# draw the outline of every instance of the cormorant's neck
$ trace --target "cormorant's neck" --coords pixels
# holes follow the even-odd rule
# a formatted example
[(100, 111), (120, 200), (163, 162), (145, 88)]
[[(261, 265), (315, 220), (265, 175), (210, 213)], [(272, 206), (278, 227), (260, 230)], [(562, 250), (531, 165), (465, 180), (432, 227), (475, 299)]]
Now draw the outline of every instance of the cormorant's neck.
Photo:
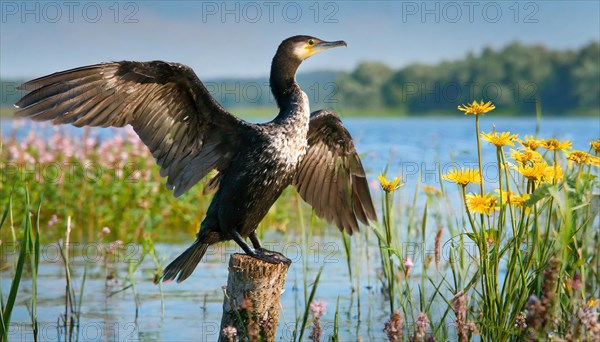
[(291, 97), (294, 93), (298, 86), (295, 79), (295, 75), (301, 61), (291, 58), (280, 50), (278, 50), (272, 62), (270, 77), (270, 84), (271, 90), (276, 100), (277, 104), (280, 109), (286, 107), (284, 106), (292, 101)]

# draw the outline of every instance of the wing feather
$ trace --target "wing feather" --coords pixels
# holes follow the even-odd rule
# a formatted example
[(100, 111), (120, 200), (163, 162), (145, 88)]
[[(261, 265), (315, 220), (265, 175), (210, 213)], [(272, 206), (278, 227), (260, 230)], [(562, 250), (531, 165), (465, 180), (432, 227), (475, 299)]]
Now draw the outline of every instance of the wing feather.
[[(300, 186), (299, 190), (303, 192), (307, 192), (311, 184), (310, 180), (312, 177), (319, 163), (319, 159), (314, 157), (319, 151), (319, 146), (315, 146), (314, 148), (308, 150), (304, 160), (308, 161), (301, 164), (298, 173), (300, 180), (298, 183)], [(312, 199), (312, 191), (310, 197)]]
[(224, 110), (213, 98), (191, 69), (184, 65), (159, 61), (145, 62), (124, 61), (86, 66), (52, 74), (22, 84), (18, 89), (31, 91), (15, 104), (20, 109), (16, 115), (38, 121), (52, 121), (55, 125), (68, 123), (78, 126), (122, 127), (129, 124), (148, 147), (160, 168), (161, 175), (168, 177), (167, 186), (175, 190), (174, 194), (179, 197), (212, 169), (225, 170), (241, 146), (246, 143), (253, 125), (236, 118)]
[(313, 206), (317, 215), (336, 225), (341, 230), (351, 234), (359, 229), (358, 221), (366, 225), (371, 220), (376, 220), (376, 216), (363, 167), (355, 148), (350, 135), (334, 112), (322, 110), (311, 114), (308, 136), (308, 149), (298, 169), (294, 182), (297, 189), (303, 199)]

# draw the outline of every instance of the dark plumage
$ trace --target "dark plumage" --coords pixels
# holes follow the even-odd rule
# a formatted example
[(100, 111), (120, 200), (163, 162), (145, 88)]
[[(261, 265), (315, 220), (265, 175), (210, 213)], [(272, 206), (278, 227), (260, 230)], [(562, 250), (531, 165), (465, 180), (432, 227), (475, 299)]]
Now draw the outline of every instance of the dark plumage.
[[(261, 248), (254, 230), (287, 185), (294, 184), (303, 199), (314, 207), (316, 214), (351, 234), (358, 229), (358, 221), (365, 224), (376, 218), (363, 167), (350, 135), (334, 112), (323, 110), (310, 114), (307, 97), (295, 81), (296, 70), (304, 59), (328, 48), (345, 45), (345, 42), (325, 42), (310, 36), (294, 36), (281, 43), (273, 60), (270, 79), (271, 87), (280, 111), (276, 118), (265, 124), (252, 124), (234, 117), (217, 103), (191, 69), (184, 65), (159, 61), (145, 62), (126, 61), (93, 65), (52, 74), (23, 84), (18, 89), (32, 90), (15, 105), (20, 108), (17, 115), (39, 121), (51, 121), (55, 124), (71, 123), (76, 126), (120, 127), (130, 124), (150, 150), (160, 168), (161, 176), (167, 177), (167, 186), (178, 197), (213, 170), (219, 172), (209, 183), (216, 192), (194, 243), (165, 269), (162, 279), (183, 281), (192, 273), (209, 245), (233, 238), (247, 254), (269, 262), (281, 262), (273, 254)], [(252, 240), (253, 250), (243, 239), (248, 237)]]

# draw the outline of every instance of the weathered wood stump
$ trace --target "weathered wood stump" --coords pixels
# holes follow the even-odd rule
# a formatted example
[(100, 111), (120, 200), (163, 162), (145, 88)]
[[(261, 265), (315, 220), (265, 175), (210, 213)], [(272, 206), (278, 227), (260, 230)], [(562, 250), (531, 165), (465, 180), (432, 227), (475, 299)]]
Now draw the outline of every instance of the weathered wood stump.
[(254, 341), (260, 339), (267, 341), (274, 341), (279, 318), (280, 300), (291, 261), (279, 253), (272, 252), (276, 257), (280, 258), (283, 262), (276, 264), (269, 263), (244, 254), (234, 254), (230, 257), (228, 282), (224, 290), (223, 312), (219, 340), (224, 341), (234, 340), (224, 333), (224, 328), (235, 327), (238, 339), (242, 336), (244, 340)]

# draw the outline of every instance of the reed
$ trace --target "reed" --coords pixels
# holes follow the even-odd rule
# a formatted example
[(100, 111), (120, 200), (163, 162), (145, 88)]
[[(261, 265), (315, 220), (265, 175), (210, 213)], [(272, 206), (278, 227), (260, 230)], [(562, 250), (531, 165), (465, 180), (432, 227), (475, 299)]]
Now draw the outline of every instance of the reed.
[[(1, 335), (3, 341), (8, 341), (8, 335), (10, 327), (11, 318), (22, 278), (27, 257), (30, 256), (33, 267), (32, 285), (34, 289), (37, 284), (37, 266), (39, 262), (39, 250), (38, 239), (33, 236), (33, 230), (31, 218), (29, 214), (30, 204), (29, 192), (26, 189), (25, 194), (24, 203), (26, 210), (21, 225), (23, 232), (20, 242), (21, 247), (19, 253), (16, 263), (8, 296), (5, 302), (3, 297), (0, 295), (1, 317), (0, 316), (1, 326)], [(34, 290), (30, 310), (30, 316), (35, 339), (37, 339), (36, 291)], [(9, 202), (4, 211), (0, 228), (3, 226), (7, 216), (13, 217), (11, 202)], [(0, 287), (0, 294), (3, 292)]]

